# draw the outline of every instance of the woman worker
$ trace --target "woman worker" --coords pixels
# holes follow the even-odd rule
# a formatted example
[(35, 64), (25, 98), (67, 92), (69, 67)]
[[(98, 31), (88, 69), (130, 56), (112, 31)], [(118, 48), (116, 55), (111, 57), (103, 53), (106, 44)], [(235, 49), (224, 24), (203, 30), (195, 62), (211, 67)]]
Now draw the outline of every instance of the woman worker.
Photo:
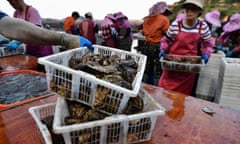
[[(26, 21), (30, 22), (40, 27), (43, 27), (42, 18), (41, 18), (39, 13), (37, 9), (32, 6), (29, 5), (24, 2), (24, 0), (8, 0), (8, 1), (10, 4), (15, 10), (13, 16), (13, 17), (22, 19)], [(52, 46), (46, 45), (28, 45), (30, 44), (26, 45), (26, 53), (33, 56), (40, 57), (49, 55), (53, 54)]]
[(158, 82), (157, 82), (161, 74), (161, 69), (159, 61), (158, 62), (159, 44), (161, 39), (167, 31), (169, 27), (170, 23), (170, 22), (167, 16), (171, 15), (172, 11), (169, 10), (166, 2), (162, 1), (155, 3), (149, 10), (149, 14), (148, 16), (144, 18), (142, 26), (142, 33), (145, 37), (144, 41), (140, 40), (139, 42), (139, 46), (138, 51), (147, 56), (147, 62), (145, 70), (144, 75), (143, 81), (150, 84), (157, 85)]
[(218, 50), (222, 50), (226, 53), (226, 57), (230, 57), (239, 58), (240, 56), (240, 24), (239, 26), (240, 20), (240, 13), (237, 13), (232, 15), (227, 23), (223, 26), (223, 30), (224, 30), (220, 36), (217, 40), (216, 42), (218, 45)]
[[(203, 7), (204, 0), (187, 0), (183, 3), (182, 8), (184, 8), (186, 12), (186, 18), (179, 21), (174, 21), (170, 26), (165, 36), (161, 39), (160, 46), (160, 50), (159, 57), (161, 58), (165, 53), (172, 54), (190, 56), (196, 56), (201, 55), (206, 64), (209, 58), (212, 51), (214, 44), (214, 40), (211, 36), (211, 32), (206, 22), (198, 18), (201, 14)], [(158, 86), (166, 89), (175, 91), (183, 93), (187, 95), (191, 95), (192, 91), (195, 81), (197, 75), (195, 73), (187, 72), (180, 72), (163, 70), (163, 72), (158, 82)], [(200, 48), (201, 45), (201, 50)]]

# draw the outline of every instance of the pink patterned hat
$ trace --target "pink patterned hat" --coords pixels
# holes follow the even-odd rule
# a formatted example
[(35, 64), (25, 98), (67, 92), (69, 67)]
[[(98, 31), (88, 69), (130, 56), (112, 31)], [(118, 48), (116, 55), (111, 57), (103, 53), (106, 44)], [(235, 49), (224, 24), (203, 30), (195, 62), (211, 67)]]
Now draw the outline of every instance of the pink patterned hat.
[(239, 13), (232, 15), (230, 18), (229, 22), (226, 23), (228, 24), (225, 24), (223, 28), (224, 32), (232, 32), (240, 29), (240, 13)]
[(116, 18), (116, 19), (125, 18), (126, 17), (122, 12), (118, 12), (114, 14)]
[(149, 15), (153, 15), (158, 13), (162, 13), (161, 14), (165, 12), (167, 10), (171, 12), (168, 8), (167, 4), (165, 3), (167, 2), (162, 1), (160, 2), (158, 2), (152, 6), (149, 10)]
[(115, 20), (116, 19), (113, 14), (110, 13), (108, 14), (104, 17), (111, 19), (111, 20)]
[(220, 12), (216, 10), (209, 12), (205, 15), (205, 20), (211, 24), (218, 27), (221, 27), (220, 14)]

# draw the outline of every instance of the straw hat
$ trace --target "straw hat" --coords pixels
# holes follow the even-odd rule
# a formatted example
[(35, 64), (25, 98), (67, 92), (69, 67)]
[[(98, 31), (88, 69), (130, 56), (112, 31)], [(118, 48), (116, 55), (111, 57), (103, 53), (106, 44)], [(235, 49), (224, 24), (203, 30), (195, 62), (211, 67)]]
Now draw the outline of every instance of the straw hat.
[(226, 23), (223, 28), (224, 32), (232, 32), (240, 29), (240, 13), (239, 13), (232, 15), (230, 18), (229, 22)]
[(205, 16), (205, 20), (211, 24), (218, 27), (221, 27), (220, 16), (220, 12), (216, 10), (215, 10), (211, 12), (208, 12)]
[(195, 5), (201, 9), (203, 9), (204, 4), (204, 0), (187, 0), (183, 3), (182, 7), (184, 8), (186, 6), (184, 5), (191, 4)]

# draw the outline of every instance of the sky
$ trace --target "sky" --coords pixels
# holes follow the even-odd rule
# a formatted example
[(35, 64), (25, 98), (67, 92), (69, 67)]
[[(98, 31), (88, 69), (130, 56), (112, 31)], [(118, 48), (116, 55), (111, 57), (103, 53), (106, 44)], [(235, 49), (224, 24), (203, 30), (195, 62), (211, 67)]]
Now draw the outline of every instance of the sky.
[[(74, 11), (78, 11), (81, 16), (84, 16), (85, 13), (90, 11), (95, 19), (103, 19), (105, 15), (109, 13), (113, 13), (121, 11), (124, 14), (130, 19), (141, 19), (145, 16), (148, 15), (148, 9), (154, 4), (160, 1), (158, 0), (25, 0), (26, 3), (33, 6), (34, 7), (38, 10), (42, 18), (47, 18), (62, 19), (70, 15)], [(0, 9), (5, 12), (10, 16), (12, 16), (14, 10), (8, 2), (7, 0), (1, 0), (1, 5)], [(172, 4), (177, 1), (180, 1), (178, 0), (165, 0), (167, 4)]]

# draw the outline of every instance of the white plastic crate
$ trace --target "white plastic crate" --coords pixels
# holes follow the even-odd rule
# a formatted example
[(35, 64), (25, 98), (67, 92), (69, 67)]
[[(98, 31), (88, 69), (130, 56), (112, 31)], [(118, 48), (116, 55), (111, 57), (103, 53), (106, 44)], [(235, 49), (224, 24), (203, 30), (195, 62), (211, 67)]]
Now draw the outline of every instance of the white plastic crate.
[[(69, 60), (73, 57), (80, 59), (90, 51), (86, 47), (78, 48), (55, 54), (50, 56), (39, 58), (37, 61), (45, 66), (48, 84), (48, 87), (50, 91), (69, 99), (76, 100), (85, 104), (92, 106), (92, 107), (107, 113), (112, 114), (121, 113), (128, 101), (130, 97), (135, 97), (139, 92), (143, 75), (145, 69), (146, 59), (145, 55), (138, 54), (113, 48), (98, 45), (94, 45), (94, 54), (114, 55), (118, 55), (121, 59), (125, 59), (130, 56), (130, 57), (134, 58), (138, 66), (136, 75), (132, 83), (132, 89), (128, 89), (112, 83), (99, 79), (94, 75), (89, 74), (85, 72), (73, 69), (69, 67)], [(101, 102), (104, 107), (100, 108), (95, 106), (97, 100), (98, 100), (96, 95), (105, 90), (107, 99)], [(115, 102), (115, 105), (111, 104)]]
[(43, 139), (44, 144), (51, 144), (53, 143), (52, 136), (47, 126), (41, 121), (44, 120), (46, 118), (51, 117), (49, 116), (54, 116), (55, 111), (56, 103), (48, 103), (50, 104), (46, 104), (32, 107), (29, 108), (29, 112), (35, 121), (37, 125), (41, 135), (42, 141)]
[[(203, 67), (204, 66), (204, 62), (202, 61), (200, 56), (188, 56), (182, 55), (166, 54), (165, 56), (160, 59), (160, 64), (161, 62), (162, 69), (172, 71), (186, 72), (190, 72), (199, 73)], [(191, 61), (193, 62), (190, 62)]]
[(196, 97), (207, 100), (212, 101), (216, 98), (216, 95), (217, 87), (220, 82), (219, 78), (220, 68), (222, 64), (222, 60), (225, 56), (224, 52), (220, 51), (215, 52), (217, 53), (212, 53), (210, 58), (208, 62), (204, 67), (199, 74), (196, 91)]
[(25, 54), (26, 52), (26, 45), (25, 44), (21, 44), (17, 49), (8, 49), (5, 47), (0, 47), (0, 56), (8, 56), (20, 54)]
[(64, 139), (65, 143), (70, 144), (78, 144), (78, 138), (88, 135), (88, 140), (84, 143), (91, 144), (107, 144), (105, 143), (117, 144), (136, 143), (150, 140), (152, 135), (153, 130), (158, 116), (165, 114), (165, 109), (150, 96), (146, 91), (140, 90), (139, 96), (143, 99), (144, 107), (143, 112), (135, 114), (129, 115), (115, 115), (107, 117), (105, 119), (93, 121), (85, 122), (77, 124), (69, 125), (65, 125), (64, 119), (69, 116), (69, 112), (67, 106), (66, 100), (62, 97), (58, 97), (57, 101), (55, 114), (54, 116), (53, 129), (55, 133), (59, 133), (63, 134)]
[(222, 60), (222, 64), (220, 69), (219, 78), (218, 88), (216, 92), (216, 98), (215, 102), (219, 103), (222, 107), (223, 106), (229, 107), (236, 110), (240, 110), (240, 94), (239, 96), (240, 88), (240, 78), (239, 74), (240, 66), (240, 58), (223, 58)]

